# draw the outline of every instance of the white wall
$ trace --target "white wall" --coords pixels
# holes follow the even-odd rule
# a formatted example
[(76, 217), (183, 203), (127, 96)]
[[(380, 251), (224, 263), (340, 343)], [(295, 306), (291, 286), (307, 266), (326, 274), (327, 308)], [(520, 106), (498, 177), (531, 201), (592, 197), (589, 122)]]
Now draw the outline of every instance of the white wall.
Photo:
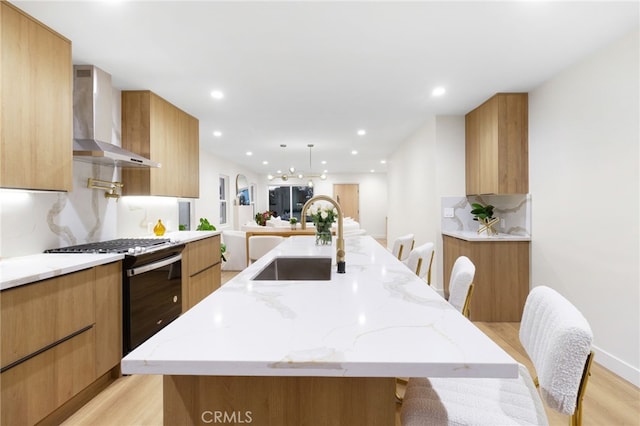
[(639, 35), (636, 31), (552, 78), (531, 92), (529, 98), (529, 114), (530, 190), (533, 195), (532, 242), (532, 285), (550, 285), (571, 300), (586, 316), (592, 327), (597, 351), (595, 360), (640, 386), (640, 327), (639, 304), (640, 300), (639, 247), (639, 96)]
[(258, 210), (260, 210), (260, 206), (267, 202), (267, 187), (255, 173), (249, 171), (240, 165), (227, 161), (223, 160), (208, 152), (201, 149), (200, 154), (200, 195), (199, 199), (195, 200), (194, 211), (196, 224), (201, 216), (208, 218), (211, 223), (222, 229), (233, 229), (233, 197), (229, 201), (227, 216), (228, 220), (227, 225), (219, 226), (220, 220), (219, 197), (219, 176), (223, 175), (228, 177), (229, 193), (231, 197), (235, 196), (235, 188), (236, 178), (238, 174), (242, 174), (246, 176), (249, 183), (257, 185), (256, 192), (257, 199), (255, 202)]
[(389, 201), (388, 246), (399, 236), (410, 233), (414, 233), (416, 246), (430, 241), (436, 243), (436, 248), (433, 272), (434, 286), (442, 290), (442, 239), (440, 229), (440, 220), (441, 210), (440, 201), (443, 196), (460, 195), (465, 194), (464, 147), (464, 117), (442, 117), (428, 117), (423, 125), (399, 147), (388, 162), (388, 197)]

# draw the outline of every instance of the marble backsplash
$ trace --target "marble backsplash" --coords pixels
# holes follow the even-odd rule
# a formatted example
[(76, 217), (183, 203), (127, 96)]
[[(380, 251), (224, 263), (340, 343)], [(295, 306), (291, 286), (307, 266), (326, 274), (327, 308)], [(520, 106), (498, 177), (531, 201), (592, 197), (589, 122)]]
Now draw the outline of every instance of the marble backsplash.
[[(490, 204), (494, 206), (494, 216), (502, 219), (496, 229), (501, 233), (522, 236), (531, 236), (531, 194), (516, 194), (514, 195), (488, 195), (445, 197), (441, 198), (441, 231), (477, 231), (479, 224), (473, 219), (471, 203)], [(452, 214), (452, 217), (445, 217)]]
[(87, 188), (87, 182), (90, 177), (107, 181), (119, 181), (120, 170), (112, 166), (92, 164), (74, 160), (73, 190), (67, 193), (59, 192), (0, 190), (0, 258), (14, 257), (41, 253), (47, 249), (120, 238), (152, 236), (152, 227), (160, 218), (169, 231), (177, 230), (178, 218), (178, 199), (169, 197), (138, 197), (104, 198), (105, 190)]

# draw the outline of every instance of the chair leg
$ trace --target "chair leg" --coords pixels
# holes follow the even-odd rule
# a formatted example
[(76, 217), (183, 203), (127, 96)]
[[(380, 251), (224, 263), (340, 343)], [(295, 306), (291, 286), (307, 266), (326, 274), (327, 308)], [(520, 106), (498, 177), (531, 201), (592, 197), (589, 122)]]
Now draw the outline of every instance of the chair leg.
[(397, 403), (402, 403), (403, 401), (403, 397), (398, 391), (397, 385), (400, 383), (406, 385), (408, 384), (408, 380), (403, 378), (396, 378), (395, 398)]
[(469, 287), (465, 300), (462, 311), (462, 313), (465, 317), (469, 318), (469, 308), (471, 299), (473, 292), (473, 288), (474, 286), (472, 282)]
[(576, 408), (573, 415), (571, 416), (570, 423), (571, 426), (581, 426), (582, 422), (582, 402), (586, 388), (594, 355), (594, 351), (591, 351), (588, 356), (585, 365), (579, 388), (577, 397)]

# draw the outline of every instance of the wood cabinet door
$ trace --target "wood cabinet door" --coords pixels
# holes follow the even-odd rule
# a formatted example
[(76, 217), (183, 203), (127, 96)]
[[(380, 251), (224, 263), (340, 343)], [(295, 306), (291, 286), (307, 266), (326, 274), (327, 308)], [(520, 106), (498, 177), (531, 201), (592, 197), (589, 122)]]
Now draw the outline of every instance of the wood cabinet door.
[(122, 262), (119, 261), (96, 267), (96, 280), (95, 295), (96, 317), (95, 327), (96, 331), (96, 377), (99, 377), (120, 363), (122, 356), (122, 319), (123, 315), (122, 308)]
[(65, 191), (72, 191), (72, 79), (71, 42), (4, 1), (0, 5), (1, 34), (0, 41), (1, 67), (0, 94), (2, 103), (0, 125), (0, 187)]
[(345, 217), (350, 217), (359, 222), (359, 184), (333, 184), (333, 198), (339, 203)]
[(468, 113), (465, 117), (465, 161), (466, 165), (465, 172), (466, 194), (478, 194), (480, 191), (480, 167), (479, 163), (480, 147), (480, 137), (478, 112), (475, 110)]
[(150, 91), (122, 91), (122, 144), (124, 148), (148, 157), (162, 164), (160, 168), (144, 169), (123, 169), (122, 174), (124, 195), (150, 195), (197, 198), (199, 194), (199, 121)]
[(500, 93), (491, 98), (465, 116), (465, 129), (466, 191), (467, 195), (486, 194), (524, 194), (528, 192), (528, 93)]

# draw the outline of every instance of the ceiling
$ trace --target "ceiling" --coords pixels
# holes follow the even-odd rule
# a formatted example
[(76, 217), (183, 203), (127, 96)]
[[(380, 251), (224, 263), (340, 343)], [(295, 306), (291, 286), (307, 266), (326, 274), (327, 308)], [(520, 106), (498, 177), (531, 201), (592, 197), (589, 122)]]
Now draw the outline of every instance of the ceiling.
[[(535, 1), (491, 2), (471, 1), (356, 2), (128, 1), (105, 1), (11, 1), (19, 7), (73, 41), (74, 64), (93, 64), (112, 74), (114, 87), (121, 89), (149, 89), (199, 119), (201, 148), (262, 175), (293, 165), (306, 172), (351, 173), (385, 172), (384, 160), (432, 115), (463, 115), (495, 93), (529, 91), (584, 56), (638, 26), (639, 2), (547, 2)], [(441, 85), (447, 92), (440, 97), (432, 96), (432, 90)], [(218, 101), (210, 95), (213, 90), (223, 90), (225, 97)], [(308, 144), (314, 144), (311, 167)], [(360, 128), (367, 131), (363, 137), (356, 133)], [(221, 138), (213, 135), (215, 130), (222, 132)]]

